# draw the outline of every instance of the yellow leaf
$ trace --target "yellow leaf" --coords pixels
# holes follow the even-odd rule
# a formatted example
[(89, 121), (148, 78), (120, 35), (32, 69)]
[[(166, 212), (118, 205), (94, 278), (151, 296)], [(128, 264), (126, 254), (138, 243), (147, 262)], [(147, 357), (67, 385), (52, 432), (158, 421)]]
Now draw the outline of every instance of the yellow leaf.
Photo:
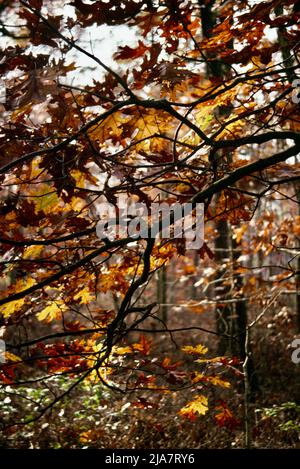
[(30, 179), (33, 180), (37, 178), (41, 173), (42, 171), (40, 167), (39, 168), (39, 164), (41, 161), (41, 157), (37, 157), (37, 158), (32, 160), (31, 165), (31, 172)]
[(25, 301), (24, 299), (22, 299), (18, 300), (12, 301), (3, 306), (3, 308), (1, 312), (4, 317), (8, 317), (15, 313), (16, 311), (20, 310), (23, 305)]
[(74, 296), (74, 300), (80, 300), (80, 303), (85, 304), (87, 304), (91, 302), (94, 298), (94, 294), (91, 293), (87, 287), (86, 287), (80, 291)]
[(225, 388), (229, 388), (231, 386), (230, 382), (227, 381), (220, 378), (216, 376), (209, 376), (208, 379), (208, 381), (212, 383), (213, 385), (220, 386)]
[(85, 188), (87, 183), (88, 182), (89, 182), (96, 185), (98, 183), (98, 179), (94, 176), (88, 172), (83, 172), (77, 169), (73, 169), (75, 170), (70, 171), (71, 176), (75, 179), (76, 183), (76, 187), (83, 188)]
[(113, 349), (113, 353), (119, 355), (124, 355), (128, 353), (133, 353), (133, 349), (129, 346), (125, 346), (127, 347), (114, 347)]
[(223, 363), (224, 357), (213, 357), (215, 358), (205, 359), (199, 359), (195, 360), (195, 362), (202, 363)]
[(103, 143), (111, 138), (115, 138), (120, 137), (123, 131), (123, 126), (131, 117), (124, 117), (121, 112), (115, 112), (102, 121), (101, 123), (92, 128), (92, 129), (89, 133), (90, 138), (95, 141), (97, 140)]
[(157, 150), (165, 145), (162, 143), (161, 139), (153, 138), (153, 135), (159, 135), (169, 130), (169, 126), (170, 118), (166, 113), (162, 114), (158, 114), (156, 110), (150, 110), (146, 111), (140, 112), (138, 116), (133, 116), (133, 117), (128, 124), (132, 130), (133, 137), (136, 142), (141, 140), (146, 139), (136, 145), (136, 149), (146, 151), (152, 150)]
[(84, 173), (77, 169), (70, 171), (71, 176), (75, 179), (76, 183), (76, 187), (83, 188), (85, 188), (86, 181), (86, 177), (85, 177)]
[(198, 346), (186, 346), (182, 347), (182, 350), (187, 353), (190, 354), (198, 354), (203, 355), (201, 354), (206, 354), (208, 351), (207, 347), (204, 346), (200, 344), (196, 345)]
[(195, 118), (196, 122), (200, 128), (204, 131), (207, 129), (210, 124), (214, 119), (213, 111), (215, 106), (202, 106), (199, 111), (195, 114)]
[(249, 278), (248, 283), (253, 286), (255, 286), (257, 281), (256, 277), (253, 276)]
[(205, 415), (205, 414), (208, 410), (208, 400), (205, 396), (201, 395), (200, 394), (197, 398), (190, 402), (184, 407), (179, 411), (179, 414), (183, 416), (188, 416), (192, 417), (193, 416), (197, 413), (201, 415)]
[(235, 228), (234, 233), (234, 238), (235, 238), (237, 243), (239, 244), (240, 243), (245, 232), (247, 231), (248, 227), (247, 225), (242, 225), (241, 227), (237, 228)]
[(37, 257), (41, 252), (45, 246), (39, 245), (36, 246), (30, 246), (28, 247), (24, 250), (23, 259), (27, 259), (29, 258), (33, 259)]
[(243, 134), (244, 128), (246, 124), (245, 120), (240, 119), (231, 123), (226, 125), (226, 126), (222, 132), (218, 135), (216, 139), (219, 140), (231, 139), (239, 137)]
[[(73, 196), (69, 205), (70, 209), (78, 213), (86, 206), (86, 201), (79, 197), (75, 197)], [(78, 216), (78, 218), (83, 218), (85, 217)]]
[[(96, 370), (94, 370), (88, 375), (86, 379), (88, 382), (97, 383), (102, 381), (107, 382), (110, 380), (109, 376), (115, 372), (114, 368), (107, 366), (102, 366)], [(93, 367), (94, 366), (96, 361), (94, 357), (92, 360)]]
[(51, 186), (47, 185), (43, 185), (44, 187), (34, 193), (34, 197), (33, 199), (35, 207), (34, 209), (36, 214), (40, 211), (42, 211), (47, 214), (53, 212), (54, 207), (56, 208), (60, 201), (56, 192)]
[(62, 302), (53, 302), (36, 315), (38, 320), (40, 321), (47, 320), (45, 321), (50, 322), (53, 320), (60, 319), (61, 317), (62, 309), (66, 309), (65, 308), (63, 304), (58, 304)]
[(4, 353), (5, 360), (8, 361), (17, 362), (21, 362), (22, 360), (21, 358), (10, 352), (6, 351)]
[[(8, 317), (15, 313), (17, 311), (19, 311), (24, 304), (25, 300), (24, 298), (20, 298), (22, 299), (12, 301), (3, 306), (1, 312), (4, 317)], [(23, 290), (25, 290), (35, 284), (35, 281), (31, 278), (27, 278), (26, 280), (22, 279), (17, 281), (13, 292), (9, 292), (12, 294), (20, 292)]]
[(160, 133), (159, 125), (155, 115), (146, 115), (148, 116), (143, 116), (136, 120), (135, 125), (138, 131), (136, 134), (135, 139), (138, 140), (149, 137), (156, 133)]
[(194, 382), (192, 383), (204, 382), (208, 382), (216, 386), (220, 386), (226, 388), (230, 387), (230, 383), (227, 381), (223, 380), (220, 378), (216, 376), (206, 376), (200, 373), (196, 372), (195, 376), (192, 381)]

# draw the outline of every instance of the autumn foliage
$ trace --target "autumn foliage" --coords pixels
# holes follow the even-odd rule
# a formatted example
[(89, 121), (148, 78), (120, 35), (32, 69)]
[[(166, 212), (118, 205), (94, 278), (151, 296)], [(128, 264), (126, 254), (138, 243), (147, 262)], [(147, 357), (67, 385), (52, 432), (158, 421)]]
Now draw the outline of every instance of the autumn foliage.
[[(299, 271), (300, 199), (300, 167), (299, 54), (299, 9), (293, 0), (249, 1), (152, 0), (100, 1), (0, 0), (1, 85), (5, 92), (0, 103), (0, 332), (6, 348), (0, 369), (3, 398), (20, 400), (18, 389), (36, 389), (40, 394), (37, 405), (27, 414), (17, 402), (18, 411), (4, 413), (3, 435), (18, 435), (20, 425), (39, 422), (67, 400), (94, 387), (102, 393), (97, 405), (109, 408), (115, 395), (125, 399), (133, 419), (141, 412), (153, 412), (167, 402), (169, 417), (178, 418), (183, 429), (206, 418), (220, 431), (243, 434), (245, 418), (249, 420), (259, 387), (259, 366), (253, 359), (255, 329), (272, 332), (268, 325), (283, 307), (291, 308), (288, 335), (291, 340), (300, 329)], [(204, 204), (205, 243), (197, 249), (188, 251), (185, 239), (122, 236), (100, 239), (97, 233), (100, 204), (110, 204), (118, 210), (120, 196), (129, 204), (163, 202), (171, 206), (176, 203)], [(68, 430), (60, 446), (96, 445), (103, 436), (100, 430), (83, 427), (78, 441)], [(165, 430), (159, 419), (153, 419), (150, 426), (162, 436)], [(109, 54), (101, 45), (104, 37), (112, 36)], [(238, 393), (238, 403), (232, 399)]]

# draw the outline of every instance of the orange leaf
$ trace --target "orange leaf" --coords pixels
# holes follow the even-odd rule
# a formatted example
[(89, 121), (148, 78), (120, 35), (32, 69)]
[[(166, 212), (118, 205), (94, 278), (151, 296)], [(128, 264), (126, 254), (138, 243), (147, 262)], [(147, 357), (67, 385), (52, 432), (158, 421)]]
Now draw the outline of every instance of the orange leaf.
[(142, 354), (146, 356), (150, 354), (152, 342), (151, 340), (147, 340), (145, 336), (142, 334), (141, 333), (140, 340), (138, 343), (133, 344), (133, 349), (136, 350), (140, 351)]

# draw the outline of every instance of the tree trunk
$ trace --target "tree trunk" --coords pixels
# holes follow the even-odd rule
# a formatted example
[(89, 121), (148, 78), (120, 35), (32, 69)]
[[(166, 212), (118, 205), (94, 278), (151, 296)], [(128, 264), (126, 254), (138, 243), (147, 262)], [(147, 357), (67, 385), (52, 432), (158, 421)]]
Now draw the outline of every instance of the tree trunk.
[[(284, 35), (285, 27), (278, 27), (278, 38), (281, 50), (282, 58), (286, 65), (286, 67), (292, 67), (294, 64), (294, 59), (289, 47), (288, 41)], [(296, 316), (297, 332), (300, 332), (300, 276), (298, 273), (296, 276)], [(298, 215), (300, 215), (300, 185), (295, 182), (294, 186), (297, 199), (298, 203)], [(290, 84), (297, 79), (296, 73), (292, 70), (285, 73)], [(281, 15), (283, 12), (283, 8), (284, 7), (280, 6), (275, 9), (275, 15)], [(297, 258), (296, 268), (299, 273), (300, 271), (300, 254)], [(300, 248), (300, 240), (299, 242), (299, 250)]]
[[(246, 354), (245, 348), (247, 324), (248, 324), (247, 303), (244, 301), (238, 301), (235, 303), (226, 303), (222, 306), (218, 305), (216, 308), (216, 327), (217, 331), (220, 335), (218, 347), (218, 353), (224, 355), (226, 352), (237, 355), (243, 360), (245, 360)], [(240, 289), (243, 284), (243, 278), (238, 274), (234, 274), (234, 265), (238, 256), (231, 254), (236, 252), (236, 244), (232, 238), (232, 231), (230, 223), (226, 220), (219, 220), (216, 225), (217, 235), (215, 242), (215, 257), (218, 264), (221, 265), (225, 264), (230, 256), (233, 267), (231, 272), (234, 276), (233, 289)], [(202, 29), (204, 37), (209, 38), (210, 32), (215, 24), (215, 16), (212, 10), (214, 1), (206, 5), (199, 1), (201, 11)], [(222, 284), (222, 277), (229, 274), (220, 269), (217, 275), (217, 287), (215, 291), (217, 298), (220, 298), (220, 304), (222, 300), (231, 299), (232, 295), (231, 288), (232, 286), (229, 280)], [(227, 66), (209, 56), (209, 60), (206, 68), (208, 77), (217, 77), (222, 78), (231, 71)], [(247, 361), (247, 374), (249, 377), (249, 391), (252, 398), (258, 386), (253, 360), (250, 351)], [(213, 168), (216, 177), (220, 165), (226, 169), (226, 165), (231, 162), (231, 156), (227, 151), (225, 155), (220, 154), (214, 155)], [(232, 108), (229, 105), (225, 112), (230, 113)], [(252, 345), (248, 343), (248, 350)]]

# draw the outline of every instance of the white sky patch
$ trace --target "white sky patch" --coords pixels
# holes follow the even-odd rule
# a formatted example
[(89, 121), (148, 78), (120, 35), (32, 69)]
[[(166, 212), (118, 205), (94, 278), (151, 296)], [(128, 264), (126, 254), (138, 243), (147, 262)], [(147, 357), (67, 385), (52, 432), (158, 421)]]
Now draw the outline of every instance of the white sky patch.
[[(117, 50), (119, 46), (132, 45), (137, 41), (136, 30), (124, 25), (113, 26), (109, 27), (105, 25), (100, 26), (96, 25), (86, 28), (77, 44), (101, 60), (106, 65), (111, 68), (116, 72), (121, 71), (119, 66), (113, 59), (113, 55)], [(74, 85), (92, 85), (93, 79), (100, 80), (104, 75), (104, 69), (93, 60), (76, 50), (72, 50), (67, 55), (67, 62), (75, 61), (78, 67), (78, 69), (68, 74), (68, 82)]]

